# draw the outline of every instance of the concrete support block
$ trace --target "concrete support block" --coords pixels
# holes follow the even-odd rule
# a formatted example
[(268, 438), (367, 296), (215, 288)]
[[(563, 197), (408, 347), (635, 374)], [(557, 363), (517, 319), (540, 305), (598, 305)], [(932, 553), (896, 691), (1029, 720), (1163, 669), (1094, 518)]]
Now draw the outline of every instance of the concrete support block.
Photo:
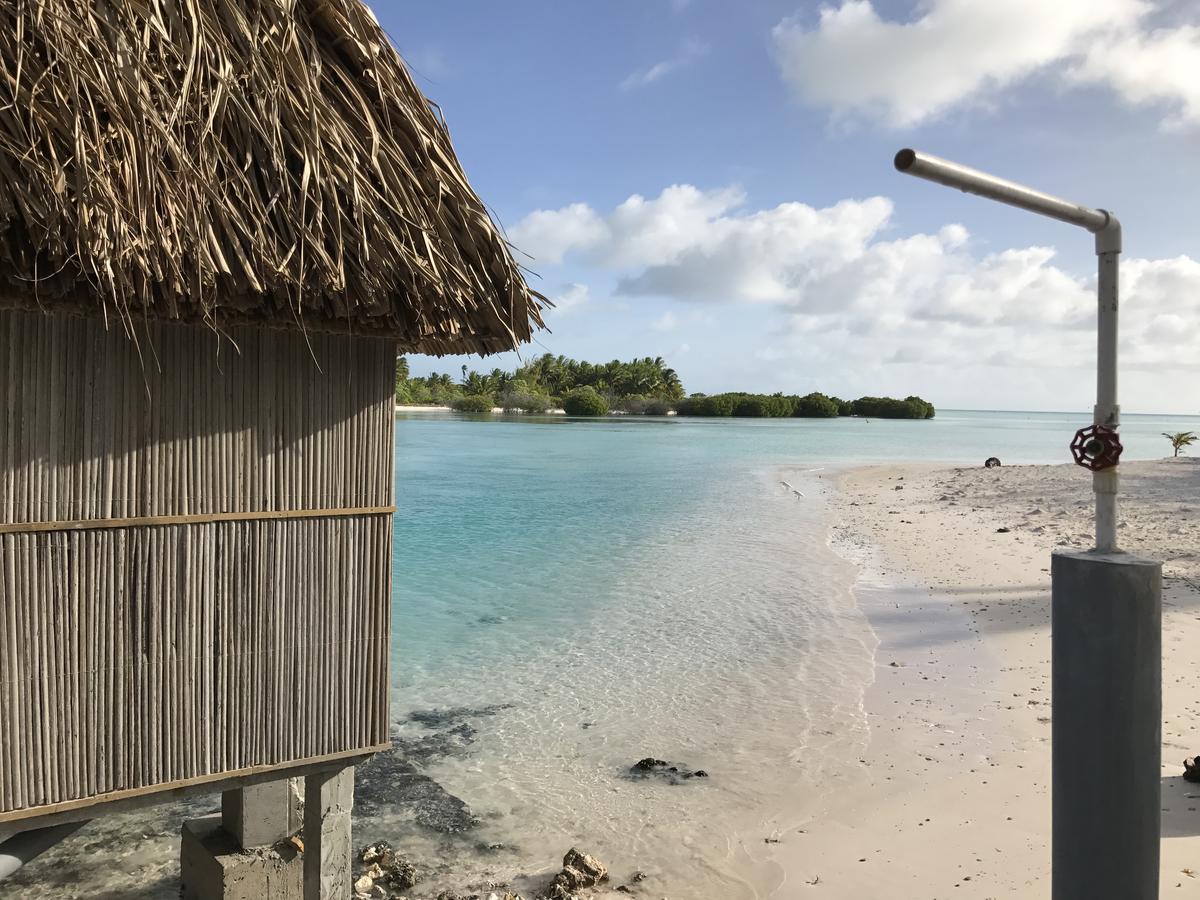
[(345, 900), (352, 892), (351, 816), (353, 805), (354, 767), (343, 767), (307, 775), (305, 781), (304, 833), (304, 900)]
[(225, 791), (222, 795), (222, 823), (225, 830), (235, 837), (243, 848), (253, 848), (272, 845), (297, 833), (302, 826), (300, 795), (291, 782), (300, 780), (282, 779)]
[(250, 851), (243, 850), (233, 836), (222, 827), (221, 816), (213, 816), (185, 822), (182, 829), (180, 868), (183, 900), (303, 900), (304, 861), (296, 848), (289, 843), (282, 843), (273, 848), (261, 848)]
[(1160, 821), (1161, 703), (1161, 564), (1122, 553), (1060, 552), (1052, 560), (1053, 820), (1053, 900), (1126, 900), (1158, 897)]

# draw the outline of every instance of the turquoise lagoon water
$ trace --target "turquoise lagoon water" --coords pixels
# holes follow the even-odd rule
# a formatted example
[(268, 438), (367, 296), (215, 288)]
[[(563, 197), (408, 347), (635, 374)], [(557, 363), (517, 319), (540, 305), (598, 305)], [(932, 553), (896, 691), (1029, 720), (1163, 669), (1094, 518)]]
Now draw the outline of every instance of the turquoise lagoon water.
[[(397, 710), (407, 710), (422, 679), (472, 671), (490, 640), (532, 639), (572, 628), (601, 599), (614, 574), (637, 565), (651, 582), (671, 565), (678, 543), (694, 541), (697, 531), (720, 525), (720, 520), (691, 521), (714, 502), (753, 503), (744, 491), (733, 498), (723, 497), (729, 482), (782, 466), (805, 468), (875, 462), (921, 461), (976, 464), (993, 455), (1007, 464), (1070, 462), (1067, 444), (1087, 414), (944, 411), (931, 421), (629, 418), (598, 420), (498, 417), (472, 418), (436, 413), (398, 415), (396, 461), (397, 506), (394, 554)], [(1200, 430), (1200, 418), (1126, 415), (1121, 430), (1126, 460), (1166, 456), (1165, 431)], [(498, 636), (479, 625), (504, 624)]]
[[(828, 547), (826, 502), (835, 468), (853, 463), (921, 460), (977, 465), (993, 454), (1008, 464), (1066, 462), (1069, 438), (1087, 415), (943, 411), (933, 421), (467, 418), (441, 413), (397, 415), (397, 506), (394, 551), (393, 713), (398, 735), (420, 750), (418, 768), (443, 790), (467, 804), (479, 825), (453, 835), (414, 821), (412, 804), (375, 812), (356, 824), (363, 836), (383, 836), (407, 846), (452, 887), (550, 867), (571, 844), (585, 845), (610, 863), (618, 878), (640, 867), (652, 874), (647, 889), (676, 896), (766, 897), (776, 874), (760, 859), (763, 835), (803, 816), (863, 753), (869, 735), (861, 703), (873, 675), (874, 633), (852, 598), (854, 568)], [(1164, 456), (1163, 431), (1200, 430), (1200, 418), (1126, 416), (1122, 429), (1128, 459)], [(676, 786), (633, 781), (624, 775), (631, 763), (648, 755), (710, 771), (711, 778)], [(783, 479), (805, 494), (799, 499), (779, 483)]]

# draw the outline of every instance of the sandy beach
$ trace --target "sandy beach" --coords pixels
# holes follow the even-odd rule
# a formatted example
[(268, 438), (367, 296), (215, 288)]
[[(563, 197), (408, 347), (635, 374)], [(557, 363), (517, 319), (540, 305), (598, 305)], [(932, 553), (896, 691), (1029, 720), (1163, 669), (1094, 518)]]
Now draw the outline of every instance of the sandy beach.
[[(1092, 541), (1089, 473), (1074, 466), (1018, 466), (989, 470), (903, 465), (854, 469), (841, 476), (833, 504), (832, 546), (862, 566), (856, 594), (880, 638), (875, 681), (864, 699), (872, 741), (856, 775), (834, 801), (780, 834), (777, 858), (787, 875), (777, 896), (932, 898), (1046, 897), (1050, 888), (1050, 708), (1049, 557), (1055, 546), (1088, 547)], [(1200, 897), (1200, 788), (1181, 779), (1183, 757), (1200, 753), (1200, 700), (1194, 682), (1200, 654), (1200, 460), (1180, 459), (1122, 464), (1121, 549), (1164, 561), (1163, 896)]]

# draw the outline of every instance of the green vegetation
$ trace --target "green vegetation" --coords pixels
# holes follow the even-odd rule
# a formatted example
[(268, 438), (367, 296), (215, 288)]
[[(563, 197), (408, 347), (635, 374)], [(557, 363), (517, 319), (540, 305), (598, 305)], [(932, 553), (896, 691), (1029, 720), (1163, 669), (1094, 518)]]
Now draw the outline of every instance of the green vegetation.
[(883, 397), (864, 397), (854, 401), (850, 405), (852, 415), (866, 417), (910, 419), (924, 419), (933, 418), (935, 413), (933, 405), (916, 396), (910, 396), (902, 400)]
[(1167, 433), (1162, 434), (1169, 440), (1173, 448), (1175, 457), (1178, 457), (1185, 448), (1195, 442), (1197, 439), (1195, 432)]
[(571, 416), (605, 416), (609, 411), (609, 404), (593, 387), (585, 386), (573, 390), (563, 397), (563, 407), (566, 413)]
[(831, 418), (842, 416), (919, 419), (933, 418), (934, 406), (914, 395), (901, 400), (884, 397), (865, 397), (849, 401), (815, 392), (802, 396), (737, 392), (709, 395), (698, 393), (687, 396), (677, 373), (660, 357), (592, 364), (546, 353), (509, 373), (497, 368), (483, 374), (463, 366), (459, 380), (438, 372), (425, 377), (412, 377), (405, 357), (396, 359), (396, 402), (401, 404), (449, 406), (463, 412), (486, 412), (499, 405), (507, 413), (542, 413), (562, 406), (570, 415), (597, 416), (612, 410), (635, 415), (668, 415), (672, 410), (683, 416), (779, 418)]
[(617, 405), (619, 400), (676, 401), (684, 396), (683, 386), (676, 372), (667, 366), (661, 357), (647, 357), (624, 362), (617, 360), (602, 364), (592, 364), (549, 354), (545, 354), (520, 367), (513, 376), (524, 381), (532, 388), (553, 397), (563, 397), (575, 389), (586, 387)]
[[(840, 411), (844, 402), (819, 393), (811, 393), (802, 397), (796, 398), (793, 415), (798, 417), (815, 418), (834, 418), (842, 414)], [(850, 414), (848, 410), (846, 414)]]
[(456, 412), (471, 413), (490, 413), (496, 404), (494, 398), (489, 394), (471, 394), (455, 398), (450, 405)]
[(456, 399), (470, 395), (491, 395), (508, 411), (541, 412), (561, 405), (562, 398), (577, 388), (589, 387), (613, 407), (630, 412), (648, 412), (651, 408), (666, 412), (669, 404), (684, 398), (683, 386), (676, 372), (667, 366), (664, 359), (647, 357), (624, 362), (617, 360), (597, 365), (545, 353), (510, 373), (496, 368), (485, 374), (462, 367), (461, 378), (456, 382), (449, 374), (435, 373), (426, 377), (411, 377), (406, 358), (398, 358), (396, 370), (396, 403), (410, 405), (452, 405)]
[(867, 397), (848, 402), (816, 392), (803, 396), (777, 394), (767, 395), (740, 393), (728, 393), (716, 395), (694, 394), (677, 404), (677, 413), (682, 416), (749, 417), (781, 417), (830, 418), (844, 416), (921, 419), (932, 418), (935, 412), (933, 405), (915, 396), (902, 400)]
[(506, 413), (522, 412), (533, 414), (541, 414), (547, 412), (553, 405), (553, 400), (548, 395), (531, 391), (525, 384), (517, 382), (509, 385), (499, 397), (499, 404)]

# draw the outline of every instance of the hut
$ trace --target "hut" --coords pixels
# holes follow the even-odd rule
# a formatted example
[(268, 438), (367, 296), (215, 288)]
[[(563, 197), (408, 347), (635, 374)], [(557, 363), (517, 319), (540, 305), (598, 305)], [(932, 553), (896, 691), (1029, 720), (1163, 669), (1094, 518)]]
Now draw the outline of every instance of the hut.
[(397, 352), (486, 354), (515, 347), (540, 326), (541, 297), (529, 290), (507, 244), (461, 170), (440, 114), (417, 88), (377, 21), (359, 0), (213, 0), (207, 4), (14, 0), (0, 6), (0, 784), (0, 830), (24, 832), (199, 792), (226, 791), (225, 824), (246, 847), (273, 839), (280, 784), (305, 775), (306, 896), (346, 896), (345, 873), (325, 871), (348, 846), (347, 767), (388, 744), (388, 653), (393, 493), (394, 367)]

